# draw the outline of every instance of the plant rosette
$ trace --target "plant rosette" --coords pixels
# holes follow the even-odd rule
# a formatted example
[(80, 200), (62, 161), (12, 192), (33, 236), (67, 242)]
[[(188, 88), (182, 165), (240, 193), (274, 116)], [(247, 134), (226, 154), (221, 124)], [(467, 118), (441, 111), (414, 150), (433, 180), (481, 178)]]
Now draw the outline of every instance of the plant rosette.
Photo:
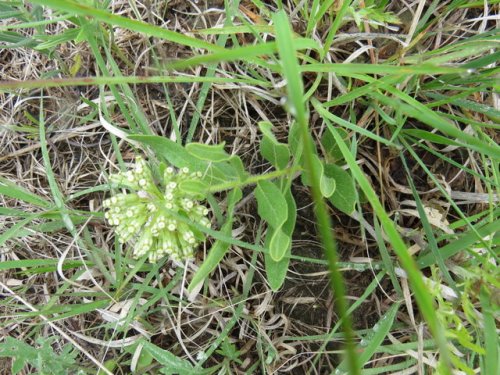
[[(147, 255), (149, 262), (154, 263), (165, 256), (169, 256), (173, 261), (182, 262), (193, 258), (195, 250), (199, 244), (205, 240), (205, 234), (187, 223), (192, 222), (208, 228), (212, 225), (207, 216), (209, 212), (208, 208), (198, 202), (195, 195), (181, 188), (179, 185), (201, 180), (201, 172), (191, 173), (188, 168), (175, 169), (171, 167), (165, 168), (163, 175), (164, 188), (160, 190), (155, 183), (153, 175), (146, 162), (142, 157), (137, 157), (130, 170), (114, 174), (109, 177), (109, 181), (114, 185), (126, 191), (112, 196), (103, 202), (103, 206), (106, 210), (105, 217), (109, 224), (114, 226), (120, 243), (133, 242), (133, 249), (132, 256), (137, 259)], [(184, 217), (187, 221), (175, 219), (179, 217)]]

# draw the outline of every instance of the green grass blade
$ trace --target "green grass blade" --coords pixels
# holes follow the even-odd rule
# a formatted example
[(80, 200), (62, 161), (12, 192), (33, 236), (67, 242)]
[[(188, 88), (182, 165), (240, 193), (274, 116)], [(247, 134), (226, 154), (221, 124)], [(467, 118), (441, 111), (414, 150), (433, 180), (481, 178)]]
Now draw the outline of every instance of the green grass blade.
[(39, 207), (48, 209), (53, 205), (46, 200), (40, 197), (26, 189), (6, 179), (7, 178), (0, 177), (0, 194), (17, 200), (32, 204)]
[[(447, 259), (460, 252), (466, 250), (471, 246), (478, 242), (480, 238), (485, 238), (499, 231), (500, 231), (500, 221), (497, 216), (493, 222), (481, 226), (474, 231), (469, 231), (461, 235), (454, 241), (444, 246), (439, 249), (440, 255), (443, 259)], [(435, 255), (432, 253), (427, 253), (418, 259), (418, 264), (420, 268), (424, 268), (428, 267), (436, 262)]]
[(495, 314), (498, 318), (498, 310), (494, 311), (499, 306), (494, 306), (495, 302), (491, 295), (490, 295), (483, 286), (480, 292), (480, 300), (482, 307), (482, 311), (484, 318), (484, 326), (483, 330), (484, 334), (484, 346), (486, 354), (484, 356), (484, 364), (485, 374), (499, 374), (499, 351), (499, 342), (497, 332), (497, 326), (495, 320)]
[(382, 260), (384, 268), (389, 276), (395, 290), (400, 298), (404, 298), (404, 295), (396, 274), (394, 265), (386, 245), (383, 236), (379, 221), (375, 216), (374, 219), (374, 224), (376, 235), (375, 239), (380, 249), (380, 253)]
[(331, 228), (331, 221), (328, 215), (326, 204), (323, 199), (319, 184), (319, 178), (313, 165), (314, 151), (310, 140), (311, 136), (308, 127), (308, 118), (304, 102), (304, 90), (298, 62), (295, 51), (292, 33), (286, 14), (282, 10), (273, 17), (276, 29), (276, 37), (283, 74), (287, 82), (288, 102), (291, 112), (300, 128), (300, 134), (303, 146), (303, 157), (308, 174), (310, 178), (312, 195), (314, 203), (319, 233), (329, 265), (331, 286), (337, 298), (336, 304), (346, 337), (346, 348), (349, 372), (353, 375), (359, 374), (360, 370), (354, 348), (354, 337), (351, 318), (347, 313), (347, 301), (345, 297), (345, 288), (342, 276), (337, 265), (338, 259), (336, 244)]
[[(40, 268), (47, 268), (48, 272), (55, 271), (59, 259), (24, 259), (22, 260), (6, 261), (0, 262), (0, 271), (19, 269), (25, 268), (28, 269), (27, 274), (31, 273), (35, 268), (38, 274)], [(64, 265), (72, 266), (76, 268), (83, 264), (79, 261), (72, 261)]]
[(111, 25), (118, 26), (150, 36), (167, 40), (179, 44), (195, 48), (200, 48), (210, 50), (216, 50), (221, 48), (210, 43), (169, 30), (161, 27), (148, 24), (143, 22), (120, 16), (112, 14), (104, 10), (95, 8), (80, 2), (76, 2), (69, 0), (33, 0), (30, 2), (63, 11), (76, 15), (88, 17)]
[(350, 76), (353, 74), (366, 74), (389, 75), (399, 75), (403, 76), (414, 75), (428, 75), (451, 74), (463, 74), (467, 72), (467, 68), (455, 67), (451, 67), (427, 64), (417, 65), (406, 65), (402, 66), (383, 64), (358, 64), (354, 63), (344, 64), (333, 63), (329, 64), (323, 63), (318, 63), (316, 64), (308, 64), (301, 67), (301, 72), (313, 72), (334, 73), (341, 76), (344, 75)]
[[(359, 358), (362, 368), (368, 360), (372, 357), (383, 342), (390, 330), (400, 306), (400, 303), (394, 303), (375, 326), (372, 328), (372, 332), (364, 337), (357, 349), (357, 352), (360, 352)], [(341, 363), (337, 369), (344, 372), (346, 368), (346, 363)]]
[(451, 286), (459, 296), (459, 292), (454, 281), (451, 276), (445, 264), (440, 251), (430, 223), (426, 213), (424, 209), (423, 204), (419, 196), (414, 183), (404, 155), (401, 155), (401, 159), (406, 173), (408, 183), (412, 191), (413, 196), (416, 203), (417, 210), (430, 248), (437, 262), (437, 264), (445, 279), (449, 286)]
[[(407, 274), (419, 308), (431, 331), (439, 346), (440, 352), (449, 374), (450, 372), (450, 358), (448, 353), (447, 342), (445, 337), (443, 328), (439, 322), (435, 312), (432, 297), (428, 294), (426, 286), (415, 262), (409, 253), (393, 222), (385, 211), (370, 183), (358, 165), (342, 137), (334, 127), (329, 123), (328, 119), (323, 118), (328, 128), (332, 133), (349, 167), (354, 178), (355, 178), (379, 219), (390, 241), (394, 250)], [(315, 107), (321, 106), (319, 102), (313, 101)]]
[(500, 146), (487, 144), (478, 138), (471, 135), (467, 134), (447, 121), (418, 101), (407, 94), (389, 85), (382, 86), (389, 92), (408, 104), (404, 104), (378, 92), (372, 92), (371, 96), (384, 104), (400, 110), (410, 116), (417, 119), (449, 136), (456, 138), (464, 147), (468, 147), (486, 155), (492, 156), (500, 160)]
[(117, 77), (85, 77), (63, 78), (17, 81), (0, 81), (0, 89), (5, 90), (10, 90), (23, 88), (26, 89), (32, 89), (46, 87), (86, 86), (101, 85), (139, 84), (166, 83), (212, 83), (216, 84), (233, 83), (239, 83), (253, 85), (269, 86), (269, 83), (250, 78), (241, 78), (209, 77), (185, 76), (121, 76)]
[(343, 119), (337, 116), (325, 109), (324, 105), (317, 105), (315, 108), (322, 117), (326, 118), (335, 123), (346, 128), (372, 139), (383, 144), (396, 148), (401, 148), (391, 141), (378, 135), (371, 132), (357, 125)]
[[(196, 103), (196, 109), (190, 122), (187, 136), (186, 137), (186, 141), (187, 143), (191, 142), (200, 118), (207, 97), (210, 89), (212, 87), (213, 78), (215, 78), (216, 68), (217, 66), (215, 64), (208, 67), (206, 72), (205, 77), (212, 80), (209, 80), (203, 84), (200, 90), (198, 95), (198, 99)], [(226, 19), (224, 24), (224, 28), (232, 26), (233, 11), (238, 8), (239, 0), (237, 0), (228, 5), (226, 2)], [(216, 43), (217, 46), (224, 47), (226, 44), (228, 37), (227, 35), (223, 35), (219, 37)]]
[(2, 233), (0, 235), (0, 246), (4, 245), (6, 241), (17, 236), (18, 236), (19, 232), (23, 230), (24, 227), (32, 221), (35, 217), (32, 215), (16, 223)]
[(342, 3), (341, 8), (336, 12), (334, 20), (329, 29), (328, 34), (325, 40), (323, 49), (325, 54), (329, 51), (334, 39), (337, 32), (341, 26), (344, 21), (344, 17), (345, 17), (350, 6), (352, 2), (351, 0), (344, 0)]
[[(166, 64), (164, 68), (170, 70), (179, 70), (203, 64), (212, 64), (222, 62), (237, 61), (244, 60), (254, 62), (272, 71), (279, 71), (280, 68), (257, 57), (260, 56), (271, 55), (277, 51), (276, 42), (266, 42), (253, 45), (251, 45), (226, 49), (209, 54), (197, 56), (176, 62)], [(294, 42), (293, 48), (296, 50), (311, 49), (317, 50), (319, 47), (317, 43), (311, 39), (301, 38), (297, 38)]]

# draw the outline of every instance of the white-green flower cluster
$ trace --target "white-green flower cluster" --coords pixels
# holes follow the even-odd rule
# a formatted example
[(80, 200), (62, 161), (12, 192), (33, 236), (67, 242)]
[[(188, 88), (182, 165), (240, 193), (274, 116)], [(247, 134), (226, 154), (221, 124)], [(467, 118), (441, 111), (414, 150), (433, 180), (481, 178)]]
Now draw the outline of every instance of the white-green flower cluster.
[(160, 191), (156, 185), (151, 171), (143, 158), (137, 157), (132, 169), (127, 171), (111, 175), (109, 180), (119, 187), (132, 191), (115, 195), (103, 202), (103, 206), (106, 210), (105, 217), (110, 225), (115, 226), (119, 241), (123, 243), (130, 241), (134, 241), (133, 256), (138, 258), (148, 254), (149, 262), (155, 262), (162, 257), (167, 255), (176, 261), (182, 261), (193, 257), (195, 248), (205, 239), (205, 235), (188, 224), (173, 217), (172, 212), (204, 227), (210, 227), (210, 222), (207, 217), (208, 209), (197, 202), (192, 194), (182, 191), (179, 185), (183, 182), (195, 181), (200, 179), (201, 173), (192, 173), (186, 168), (176, 170), (171, 167), (167, 167), (164, 172), (164, 191)]

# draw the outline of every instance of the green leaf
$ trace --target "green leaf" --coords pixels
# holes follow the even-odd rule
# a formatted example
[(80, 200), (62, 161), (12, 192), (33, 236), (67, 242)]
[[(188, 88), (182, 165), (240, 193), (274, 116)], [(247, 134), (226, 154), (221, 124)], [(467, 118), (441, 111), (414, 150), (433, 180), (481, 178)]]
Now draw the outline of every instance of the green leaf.
[(281, 228), (275, 230), (271, 238), (269, 246), (270, 256), (274, 261), (279, 262), (285, 255), (291, 244), (291, 238), (281, 230), (283, 229)]
[[(325, 174), (324, 165), (317, 155), (313, 154), (311, 157), (312, 161), (312, 165), (315, 170), (315, 174), (319, 177), (319, 186), (322, 196), (329, 198), (334, 192), (336, 188), (336, 180)], [(301, 176), (302, 183), (306, 186), (311, 186), (311, 182), (309, 174), (306, 170)]]
[(24, 367), (25, 366), (25, 362), (22, 357), (21, 359), (20, 357), (18, 358), (14, 358), (12, 364), (12, 374), (15, 375), (21, 371)]
[(0, 358), (13, 358), (12, 367), (12, 374), (14, 375), (20, 372), (26, 364), (31, 363), (35, 363), (37, 356), (36, 349), (25, 343), (8, 336), (4, 340), (0, 345)]
[[(230, 247), (230, 243), (221, 240), (217, 240), (208, 253), (207, 257), (193, 277), (188, 287), (188, 291), (191, 292), (201, 281), (202, 283), (216, 267), (222, 259)], [(233, 216), (234, 206), (242, 199), (242, 193), (240, 189), (233, 189), (228, 196), (228, 218), (222, 227), (220, 232), (224, 235), (231, 236), (231, 234), (233, 223)]]
[[(96, 375), (107, 375), (110, 373), (114, 373), (114, 371), (118, 365), (119, 361), (119, 359), (113, 359), (115, 358), (107, 360), (103, 364), (103, 368), (101, 368), (97, 371)], [(108, 370), (110, 372), (105, 372), (104, 369)], [(140, 358), (139, 361), (140, 363)]]
[(129, 135), (128, 138), (139, 142), (151, 147), (155, 153), (157, 157), (162, 158), (172, 165), (178, 168), (187, 167), (193, 171), (199, 171), (204, 172), (207, 168), (208, 164), (192, 155), (181, 145), (167, 138), (153, 135)]
[[(312, 166), (315, 170), (315, 174), (320, 178), (324, 173), (324, 169), (323, 164), (319, 158), (316, 154), (312, 154), (314, 155), (311, 155), (312, 161)], [(301, 181), (303, 185), (307, 186), (311, 186), (312, 182), (310, 178), (310, 174), (308, 170), (306, 169), (305, 169), (301, 176)]]
[(199, 199), (206, 197), (208, 186), (209, 185), (204, 182), (199, 180), (184, 180), (186, 181), (181, 181), (179, 184), (179, 188), (182, 192), (195, 197)]
[[(268, 252), (265, 255), (265, 259), (266, 277), (273, 291), (276, 291), (280, 289), (285, 279), (287, 273), (290, 260), (291, 250), (291, 240), (281, 261), (275, 261)], [(295, 201), (291, 192), (291, 188), (289, 186), (284, 195), (287, 203), (288, 211), (288, 216), (287, 220), (283, 225), (281, 229), (287, 235), (291, 238), (293, 234), (295, 227), (297, 213), (297, 209)], [(273, 236), (273, 228), (268, 228), (265, 244), (266, 249), (270, 249), (270, 241)]]
[(209, 145), (201, 143), (190, 143), (186, 145), (186, 150), (192, 155), (201, 160), (209, 161), (214, 162), (219, 162), (229, 160), (231, 156), (224, 150), (225, 143), (214, 145)]
[[(288, 145), (291, 152), (295, 159), (300, 161), (302, 157), (303, 141), (300, 132), (300, 126), (295, 120), (291, 125), (289, 130), (288, 137)], [(315, 145), (311, 144), (311, 148), (314, 149)], [(311, 140), (308, 138), (309, 142)]]
[[(240, 177), (244, 172), (241, 171), (241, 163), (238, 163), (235, 156), (229, 157), (229, 161), (213, 162), (208, 162), (199, 158), (187, 151), (187, 149), (179, 144), (167, 138), (158, 136), (146, 135), (129, 135), (128, 138), (142, 143), (150, 147), (155, 153), (157, 157), (166, 161), (170, 164), (178, 168), (187, 167), (193, 172), (203, 172), (203, 180), (206, 184), (210, 185), (226, 183), (229, 180), (240, 181)], [(201, 148), (194, 147), (199, 151)]]
[(28, 364), (37, 369), (42, 374), (67, 374), (74, 363), (77, 352), (71, 346), (67, 345), (62, 348), (60, 354), (54, 353), (52, 346), (57, 339), (55, 336), (49, 338), (39, 337), (36, 341), (37, 347), (33, 347), (20, 340), (15, 339), (11, 337), (7, 337), (4, 341), (0, 343), (0, 358), (13, 358), (11, 372), (14, 375), (20, 372)]
[(255, 192), (255, 196), (257, 200), (258, 208), (258, 213), (263, 220), (267, 221), (270, 226), (275, 229), (279, 229), (286, 222), (288, 215), (287, 203), (283, 194), (277, 186), (271, 182), (266, 180), (258, 182)]
[[(265, 253), (265, 259), (266, 277), (270, 286), (273, 291), (278, 291), (281, 287), (286, 277), (290, 260), (291, 250), (291, 240), (281, 260), (278, 261), (274, 260), (270, 253)], [(270, 249), (270, 241), (274, 234), (274, 231), (270, 226), (267, 231), (266, 240), (264, 245), (266, 249)]]
[(206, 183), (212, 185), (211, 188), (215, 184), (224, 184), (233, 181), (237, 181), (242, 182), (248, 176), (244, 170), (241, 160), (238, 161), (239, 157), (233, 156), (228, 161), (216, 162), (210, 162), (207, 167), (208, 168), (204, 175), (204, 179)]
[[(327, 130), (324, 133), (321, 139), (321, 144), (323, 148), (325, 155), (325, 159), (332, 162), (335, 162), (343, 160), (343, 156), (331, 132)], [(349, 136), (347, 131), (342, 128), (338, 128), (339, 133), (346, 142), (348, 142)]]
[(278, 169), (285, 169), (290, 159), (290, 152), (288, 146), (285, 144), (278, 142), (275, 137), (271, 130), (272, 126), (270, 122), (264, 121), (266, 122), (259, 122), (259, 130), (263, 133), (263, 137), (260, 146), (260, 151), (263, 157)]
[(324, 166), (326, 175), (335, 180), (336, 184), (336, 188), (333, 194), (329, 198), (330, 202), (341, 211), (349, 215), (354, 212), (357, 196), (354, 180), (350, 174), (335, 164), (327, 164)]
[(160, 348), (157, 346), (149, 342), (144, 340), (142, 341), (143, 349), (150, 353), (156, 361), (165, 367), (161, 371), (168, 374), (194, 374), (194, 368), (191, 363), (186, 360), (180, 358), (176, 356), (170, 352)]
[(141, 350), (138, 361), (137, 362), (136, 370), (144, 370), (153, 363), (154, 358), (151, 354), (151, 353), (147, 351)]
[(241, 351), (237, 350), (237, 347), (226, 337), (220, 346), (220, 349), (216, 351), (219, 354), (223, 355), (226, 359), (242, 364), (241, 360), (239, 358), (240, 354), (241, 356)]
[(287, 204), (287, 208), (288, 216), (286, 222), (283, 224), (282, 229), (287, 235), (291, 237), (294, 231), (296, 222), (297, 214), (297, 208), (296, 203), (291, 190), (291, 186), (288, 186), (284, 193), (284, 196)]
[(280, 143), (276, 142), (272, 142), (269, 138), (264, 137), (261, 142), (260, 149), (261, 154), (265, 160), (269, 161), (276, 169), (285, 169), (290, 159), (290, 153), (287, 145)]
[(323, 173), (320, 178), (320, 190), (322, 194), (325, 198), (328, 198), (332, 196), (336, 190), (336, 183), (335, 179), (327, 176), (326, 173)]
[(244, 181), (248, 178), (249, 174), (246, 171), (244, 167), (243, 163), (241, 159), (238, 155), (232, 155), (229, 161), (230, 164), (239, 177), (240, 181)]

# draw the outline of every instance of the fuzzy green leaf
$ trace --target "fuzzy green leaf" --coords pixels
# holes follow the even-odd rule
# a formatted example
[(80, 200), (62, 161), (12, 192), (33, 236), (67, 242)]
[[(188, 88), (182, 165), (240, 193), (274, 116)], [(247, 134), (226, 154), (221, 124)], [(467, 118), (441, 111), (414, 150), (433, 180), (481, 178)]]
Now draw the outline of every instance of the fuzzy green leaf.
[[(203, 282), (216, 267), (222, 259), (230, 247), (230, 243), (219, 240), (217, 240), (208, 253), (207, 257), (193, 277), (188, 287), (188, 291), (192, 291), (200, 282)], [(228, 217), (221, 229), (221, 233), (231, 237), (231, 233), (233, 224), (233, 214), (234, 206), (242, 199), (242, 193), (240, 189), (233, 189), (228, 196)]]
[[(329, 161), (335, 162), (343, 160), (343, 156), (331, 132), (325, 131), (321, 139), (321, 144), (325, 153), (324, 157)], [(338, 128), (339, 133), (342, 135), (343, 139), (347, 142), (349, 137), (347, 131), (341, 128)]]
[(209, 162), (206, 170), (203, 175), (203, 181), (208, 185), (213, 187), (215, 185), (225, 184), (231, 181), (242, 181), (242, 172), (239, 168), (238, 163), (231, 162), (231, 158), (230, 161), (214, 162)]
[[(312, 154), (312, 166), (315, 170), (315, 174), (319, 179), (324, 173), (324, 169), (323, 164), (319, 158), (316, 154)], [(301, 178), (301, 180), (304, 186), (310, 186), (312, 185), (312, 181), (311, 181), (309, 172), (306, 170), (302, 173)]]
[(282, 228), (278, 228), (280, 229), (275, 230), (271, 238), (269, 246), (270, 256), (274, 261), (279, 262), (285, 255), (291, 244), (291, 239), (288, 235), (283, 232)]
[(67, 345), (63, 347), (59, 354), (55, 353), (52, 347), (57, 338), (55, 337), (46, 338), (40, 337), (36, 340), (37, 347), (33, 347), (20, 340), (15, 339), (11, 337), (7, 337), (0, 345), (0, 358), (13, 358), (11, 369), (11, 373), (15, 375), (22, 371), (24, 367), (28, 364), (39, 370), (43, 374), (68, 374), (71, 367), (74, 364), (77, 353), (71, 346)]
[[(291, 241), (290, 241), (284, 254), (284, 255), (280, 261), (275, 261), (268, 252), (265, 255), (265, 259), (266, 277), (273, 291), (279, 290), (283, 284), (287, 273), (290, 260), (291, 250)], [(287, 203), (288, 211), (288, 216), (287, 220), (283, 225), (281, 229), (289, 238), (291, 238), (295, 228), (297, 209), (295, 201), (289, 186), (284, 195)], [(265, 244), (265, 248), (270, 249), (270, 242), (273, 236), (273, 228), (268, 228)]]
[(331, 197), (334, 193), (336, 189), (336, 180), (333, 178), (327, 176), (325, 172), (321, 175), (320, 182), (320, 190), (322, 194), (325, 198), (327, 198)]
[(197, 198), (198, 199), (200, 199), (206, 197), (208, 186), (209, 185), (200, 180), (188, 180), (184, 181), (180, 181), (179, 186), (180, 190), (187, 194)]
[(336, 184), (336, 188), (333, 194), (329, 198), (330, 202), (341, 211), (349, 215), (354, 211), (357, 197), (354, 181), (350, 174), (338, 166), (333, 164), (327, 164), (324, 166), (326, 175), (335, 180)]
[[(286, 277), (290, 260), (291, 250), (291, 242), (290, 240), (288, 247), (284, 253), (282, 259), (278, 261), (274, 260), (270, 253), (265, 253), (265, 259), (266, 277), (270, 286), (274, 292), (280, 289)], [(270, 244), (272, 237), (273, 239), (274, 231), (270, 226), (267, 231), (265, 244), (264, 245), (266, 249), (270, 249)]]
[(255, 190), (255, 195), (258, 205), (258, 212), (261, 218), (268, 222), (271, 227), (275, 229), (281, 228), (287, 219), (288, 213), (287, 203), (283, 194), (277, 186), (269, 181), (265, 180), (259, 182)]
[(200, 171), (204, 172), (207, 168), (207, 163), (190, 154), (183, 146), (167, 138), (153, 135), (129, 135), (128, 138), (142, 143), (150, 147), (155, 153), (157, 157), (162, 158), (172, 165), (178, 168), (187, 167), (193, 171)]
[(236, 155), (232, 155), (228, 162), (236, 173), (240, 180), (241, 181), (243, 181), (247, 179), (249, 174), (246, 171), (242, 161), (240, 157)]
[(149, 342), (144, 340), (142, 342), (144, 350), (145, 350), (151, 354), (157, 362), (166, 367), (161, 369), (162, 373), (169, 374), (195, 374), (194, 369), (190, 362), (176, 356), (170, 352), (163, 349)]
[[(324, 165), (317, 155), (313, 153), (312, 158), (313, 163), (312, 164), (315, 170), (315, 174), (319, 177), (319, 185), (321, 193), (325, 198), (329, 198), (334, 192), (336, 188), (336, 183), (335, 179), (325, 173)], [(308, 172), (306, 170), (301, 176), (302, 183), (307, 186), (311, 186), (311, 182), (310, 177)]]
[(229, 160), (231, 156), (224, 150), (225, 143), (214, 145), (209, 145), (201, 143), (193, 143), (186, 144), (186, 149), (190, 154), (199, 159), (212, 162), (219, 162)]
[(260, 151), (263, 157), (278, 169), (285, 169), (290, 159), (290, 152), (288, 146), (285, 144), (278, 142), (275, 137), (271, 130), (272, 126), (271, 122), (259, 122), (259, 128), (263, 134), (263, 137), (260, 146)]

